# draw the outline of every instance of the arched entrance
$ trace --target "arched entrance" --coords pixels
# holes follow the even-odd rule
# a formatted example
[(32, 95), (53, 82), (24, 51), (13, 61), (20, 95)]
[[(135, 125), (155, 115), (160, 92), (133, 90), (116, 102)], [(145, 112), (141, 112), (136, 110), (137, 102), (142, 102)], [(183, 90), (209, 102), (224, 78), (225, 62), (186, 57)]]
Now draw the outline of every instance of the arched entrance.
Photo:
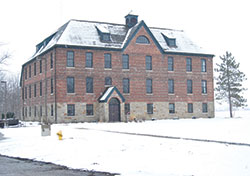
[(116, 98), (112, 98), (109, 102), (109, 120), (110, 122), (114, 122), (121, 121), (120, 116), (120, 101)]

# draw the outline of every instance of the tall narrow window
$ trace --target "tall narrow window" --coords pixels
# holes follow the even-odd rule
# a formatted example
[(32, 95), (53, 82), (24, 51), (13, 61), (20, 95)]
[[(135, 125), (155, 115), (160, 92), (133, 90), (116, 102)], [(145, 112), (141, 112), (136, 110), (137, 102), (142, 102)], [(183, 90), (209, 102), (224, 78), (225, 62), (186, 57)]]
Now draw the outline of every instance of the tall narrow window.
[(25, 81), (27, 78), (27, 66), (24, 71), (25, 71)]
[(192, 72), (192, 58), (186, 58), (186, 71), (188, 72)]
[(150, 56), (146, 56), (145, 60), (146, 58), (146, 70), (152, 70), (152, 57)]
[(146, 93), (148, 94), (152, 94), (153, 93), (152, 86), (152, 79), (148, 79), (150, 78), (146, 79)]
[(174, 71), (174, 58), (172, 57), (168, 57), (168, 71)]
[(42, 80), (40, 83), (40, 96), (42, 96)]
[(29, 85), (29, 98), (31, 98), (31, 85)]
[(50, 56), (50, 68), (52, 69), (54, 64), (53, 63), (53, 53), (51, 53)]
[(192, 94), (193, 92), (192, 84), (192, 80), (187, 80), (187, 92), (188, 94)]
[(151, 103), (147, 104), (147, 114), (153, 114), (153, 105), (154, 104)]
[(67, 51), (67, 67), (74, 67), (74, 52), (72, 51)]
[(31, 117), (31, 106), (29, 106), (29, 117)]
[(25, 87), (25, 99), (27, 99), (27, 87)]
[(105, 77), (105, 86), (111, 86), (112, 84), (112, 78), (110, 77)]
[(173, 79), (169, 79), (168, 82), (168, 93), (173, 94), (174, 92), (174, 80)]
[(36, 74), (36, 61), (34, 64), (34, 77)]
[(173, 103), (169, 103), (169, 113), (171, 114), (175, 113), (175, 104)]
[(52, 77), (51, 79), (51, 94), (53, 94), (54, 90), (53, 82), (54, 82)]
[(74, 83), (74, 77), (67, 77), (67, 93), (75, 93), (75, 92), (74, 88), (75, 90), (74, 86), (75, 88)]
[(41, 105), (40, 108), (40, 117), (42, 117), (43, 111), (42, 113), (43, 109)]
[(122, 68), (125, 69), (129, 69), (129, 55), (125, 54), (123, 54), (122, 57)]
[(129, 78), (124, 78), (123, 81), (123, 93), (130, 93), (130, 83)]
[(87, 104), (86, 107), (86, 115), (89, 116), (93, 116), (94, 115), (93, 104)]
[(51, 110), (50, 108), (51, 114), (52, 117), (54, 115), (54, 111), (53, 104), (51, 104)]
[(36, 89), (36, 84), (34, 84), (34, 97), (36, 97), (36, 91), (37, 87)]
[(67, 116), (75, 116), (75, 105), (73, 104), (68, 104), (67, 107)]
[(129, 103), (125, 103), (125, 115), (129, 115), (130, 113), (130, 104)]
[(91, 77), (87, 77), (86, 80), (86, 93), (93, 93), (93, 78)]
[(39, 64), (40, 62), (40, 73), (42, 73), (42, 60), (40, 60)]
[(29, 78), (31, 78), (31, 65), (29, 65)]
[(202, 80), (202, 94), (207, 94), (207, 81), (206, 80)]
[(37, 107), (35, 105), (34, 107), (34, 117), (36, 117), (37, 111)]
[(112, 68), (111, 54), (107, 53), (105, 53), (104, 56), (104, 63), (105, 61), (104, 65), (105, 63), (105, 68)]
[(188, 103), (188, 113), (193, 113), (193, 104), (192, 103)]
[(207, 103), (202, 103), (202, 111), (203, 113), (207, 113), (208, 111), (208, 107)]
[(85, 67), (88, 68), (93, 68), (93, 53), (89, 52), (88, 51), (85, 55)]
[(201, 59), (201, 72), (206, 72), (207, 71), (206, 64), (206, 59)]

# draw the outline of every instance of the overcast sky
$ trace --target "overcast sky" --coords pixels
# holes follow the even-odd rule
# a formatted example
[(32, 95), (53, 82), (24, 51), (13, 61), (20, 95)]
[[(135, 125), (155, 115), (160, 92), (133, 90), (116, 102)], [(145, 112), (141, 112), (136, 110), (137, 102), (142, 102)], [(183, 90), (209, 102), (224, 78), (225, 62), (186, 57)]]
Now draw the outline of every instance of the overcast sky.
[[(70, 19), (86, 20), (107, 22), (125, 24), (124, 18), (132, 9), (133, 13), (139, 15), (139, 20), (144, 20), (149, 27), (158, 27), (178, 29), (184, 30), (195, 43), (216, 55), (214, 59), (215, 63), (219, 61), (219, 56), (224, 54), (226, 51), (230, 51), (241, 64), (241, 70), (246, 73), (249, 79), (245, 84), (249, 89), (250, 81), (250, 57), (249, 53), (250, 43), (250, 17), (249, 2), (246, 0), (202, 0), (154, 0), (152, 1), (126, 0), (48, 0), (0, 0), (0, 42), (7, 44), (0, 48), (0, 52), (4, 48), (12, 53), (12, 59), (7, 68), (12, 72), (20, 72), (22, 64), (28, 60), (35, 53), (35, 46), (46, 37), (51, 34)], [(250, 100), (250, 89), (245, 96)]]

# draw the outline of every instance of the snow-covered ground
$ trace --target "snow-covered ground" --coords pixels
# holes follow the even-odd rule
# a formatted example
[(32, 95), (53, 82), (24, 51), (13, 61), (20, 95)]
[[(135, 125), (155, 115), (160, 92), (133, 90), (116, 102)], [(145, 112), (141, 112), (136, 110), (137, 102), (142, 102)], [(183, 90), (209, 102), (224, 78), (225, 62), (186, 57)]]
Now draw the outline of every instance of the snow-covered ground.
[[(214, 140), (250, 144), (250, 111), (238, 111), (233, 119), (225, 117), (229, 115), (222, 112), (216, 113), (217, 118), (213, 119), (190, 119), (151, 121), (139, 123), (90, 123), (64, 124), (52, 125), (51, 137), (41, 137), (41, 127), (37, 124), (27, 125), (26, 127), (16, 128), (0, 129), (0, 133), (4, 133), (5, 140), (0, 140), (0, 154), (5, 155), (26, 158), (63, 165), (73, 168), (103, 171), (129, 176), (192, 176), (216, 176), (220, 175), (235, 176), (250, 176), (250, 147), (217, 143), (213, 143), (154, 137), (112, 133), (101, 130), (115, 131), (155, 135)], [(59, 141), (56, 134), (59, 130), (62, 130), (63, 136), (63, 140)]]

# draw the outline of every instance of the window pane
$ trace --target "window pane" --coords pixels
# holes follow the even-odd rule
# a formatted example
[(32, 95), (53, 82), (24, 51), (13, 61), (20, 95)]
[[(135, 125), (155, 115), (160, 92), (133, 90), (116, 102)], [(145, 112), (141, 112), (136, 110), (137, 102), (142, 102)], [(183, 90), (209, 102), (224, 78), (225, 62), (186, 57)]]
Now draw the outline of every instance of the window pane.
[(174, 71), (174, 61), (173, 57), (168, 57), (168, 71)]
[(67, 93), (74, 93), (75, 92), (74, 89), (74, 77), (67, 77)]
[(146, 70), (152, 70), (152, 57), (150, 56), (146, 56)]
[(170, 103), (169, 106), (169, 113), (175, 113), (175, 104), (174, 103)]
[(188, 113), (193, 113), (193, 104), (192, 103), (188, 103)]
[(152, 93), (152, 79), (146, 79), (146, 93)]
[(40, 73), (42, 73), (42, 60), (40, 60)]
[(192, 88), (192, 80), (187, 80), (187, 92), (188, 94), (192, 94), (193, 93)]
[(112, 68), (111, 61), (111, 54), (107, 53), (105, 55), (104, 53), (105, 67), (106, 68)]
[(129, 93), (130, 91), (129, 79), (128, 78), (124, 78), (123, 81), (123, 93)]
[(42, 96), (42, 82), (40, 82), (40, 96)]
[(70, 116), (75, 116), (75, 105), (74, 104), (70, 104), (68, 105), (67, 106), (67, 115)]
[(72, 51), (68, 51), (67, 54), (67, 67), (74, 67), (74, 52)]
[(36, 97), (36, 84), (34, 84), (34, 97)]
[(201, 72), (206, 72), (206, 60), (205, 59), (201, 59)]
[(112, 78), (110, 77), (105, 77), (105, 85), (109, 85), (108, 86), (112, 85)]
[(53, 54), (51, 52), (50, 63), (50, 67), (52, 70), (53, 66)]
[(36, 63), (34, 63), (34, 75), (36, 75)]
[(143, 44), (149, 44), (150, 43), (147, 37), (145, 36), (139, 36), (138, 38), (137, 36), (136, 43)]
[(169, 79), (168, 82), (168, 93), (174, 93), (174, 80), (173, 79)]
[(86, 114), (87, 116), (94, 115), (93, 106), (93, 104), (87, 104), (86, 107)]
[(153, 104), (147, 104), (147, 113), (149, 114), (153, 114)]
[(207, 113), (208, 112), (207, 103), (203, 103), (202, 106), (202, 111), (203, 113)]
[(85, 62), (86, 60), (85, 66), (88, 68), (92, 68), (93, 66), (93, 54), (89, 52), (87, 52), (86, 54), (86, 58)]
[(192, 59), (190, 58), (186, 58), (186, 71), (191, 72), (192, 70)]
[(91, 77), (87, 77), (86, 80), (86, 92), (89, 93), (93, 93), (93, 78)]
[(207, 93), (207, 81), (206, 80), (202, 80), (202, 93), (205, 94)]
[(53, 94), (53, 78), (51, 78), (51, 94)]
[(51, 110), (50, 108), (51, 112), (51, 116), (53, 116), (54, 115), (53, 104), (51, 104)]
[(131, 104), (127, 103), (125, 105), (125, 115), (129, 115), (130, 113), (130, 105)]
[(122, 68), (125, 69), (129, 69), (129, 55), (122, 55)]

